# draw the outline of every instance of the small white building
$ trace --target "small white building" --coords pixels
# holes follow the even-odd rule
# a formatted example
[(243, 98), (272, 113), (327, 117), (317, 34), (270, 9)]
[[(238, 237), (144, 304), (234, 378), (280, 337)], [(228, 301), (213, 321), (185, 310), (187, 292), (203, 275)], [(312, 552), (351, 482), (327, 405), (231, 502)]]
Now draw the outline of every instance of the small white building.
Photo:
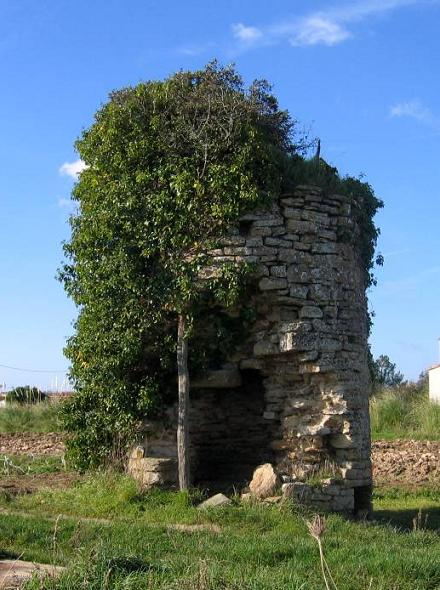
[(429, 399), (435, 402), (440, 403), (440, 364), (431, 367), (428, 371), (429, 379)]

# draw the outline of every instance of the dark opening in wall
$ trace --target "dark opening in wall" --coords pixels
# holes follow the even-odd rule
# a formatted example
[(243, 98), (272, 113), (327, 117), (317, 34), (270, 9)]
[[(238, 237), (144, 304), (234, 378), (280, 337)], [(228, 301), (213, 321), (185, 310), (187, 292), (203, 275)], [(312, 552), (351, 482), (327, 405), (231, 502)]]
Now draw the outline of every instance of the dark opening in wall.
[(248, 235), (253, 223), (253, 221), (249, 220), (240, 220), (239, 223), (239, 234), (242, 236), (248, 236)]
[(372, 508), (371, 504), (372, 486), (360, 486), (354, 488), (354, 511), (355, 515), (363, 518), (369, 516)]
[(267, 421), (263, 417), (265, 406), (263, 381), (260, 372), (255, 370), (244, 370), (242, 374), (242, 385), (236, 388), (226, 389), (207, 389), (199, 391), (192, 396), (191, 407), (191, 441), (196, 457), (193, 478), (195, 483), (210, 485), (244, 484), (249, 481), (255, 468), (261, 463), (273, 460), (270, 444), (271, 438)]

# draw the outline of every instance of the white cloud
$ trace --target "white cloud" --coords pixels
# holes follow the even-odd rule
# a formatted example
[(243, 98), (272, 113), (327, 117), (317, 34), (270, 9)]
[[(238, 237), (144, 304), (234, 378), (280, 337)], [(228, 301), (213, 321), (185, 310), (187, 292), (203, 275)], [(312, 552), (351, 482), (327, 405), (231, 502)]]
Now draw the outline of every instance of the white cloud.
[(331, 46), (341, 42), (351, 37), (351, 33), (346, 29), (337, 23), (322, 15), (317, 14), (306, 18), (301, 22), (296, 33), (295, 32), (290, 40), (292, 45), (299, 46), (307, 46), (321, 44)]
[(232, 29), (234, 37), (239, 40), (243, 42), (250, 43), (254, 42), (258, 40), (262, 37), (262, 32), (258, 28), (251, 26), (247, 26), (241, 23), (237, 23), (232, 25)]
[(294, 46), (307, 46), (322, 45), (333, 46), (352, 38), (354, 34), (349, 25), (360, 22), (369, 18), (408, 6), (414, 5), (438, 3), (439, 0), (358, 0), (334, 6), (318, 12), (312, 12), (301, 17), (287, 19), (277, 23), (260, 27), (250, 26), (240, 23), (232, 26), (233, 35), (236, 39), (250, 47), (261, 45), (270, 45), (287, 41)]
[(431, 111), (415, 98), (414, 100), (398, 103), (394, 105), (390, 108), (390, 115), (393, 117), (407, 117), (415, 119), (421, 122), (431, 124), (438, 123)]
[(76, 180), (82, 171), (87, 168), (87, 165), (80, 159), (74, 162), (66, 162), (60, 167), (59, 172), (62, 175), (69, 176)]

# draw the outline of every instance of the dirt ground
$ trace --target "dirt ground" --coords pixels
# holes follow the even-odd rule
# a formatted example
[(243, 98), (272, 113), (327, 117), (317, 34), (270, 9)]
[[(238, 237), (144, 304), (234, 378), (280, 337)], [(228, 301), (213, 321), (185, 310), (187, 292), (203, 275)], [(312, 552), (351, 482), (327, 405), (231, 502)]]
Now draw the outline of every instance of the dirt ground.
[[(440, 484), (440, 442), (394, 440), (396, 441), (375, 441), (372, 446), (373, 475), (375, 483), (379, 485), (401, 485), (418, 486), (428, 484)], [(62, 436), (56, 433), (40, 434), (31, 433), (11, 434), (0, 433), (0, 455), (16, 455), (59, 456), (64, 453), (64, 446)], [(43, 473), (30, 476), (0, 476), (0, 490), (13, 492), (18, 490), (31, 492), (43, 486), (58, 487), (65, 487), (77, 479), (77, 474), (66, 472), (57, 473)]]
[(37, 433), (19, 433), (15, 434), (9, 433), (0, 433), (0, 454), (7, 455), (20, 455), (24, 454), (43, 455), (62, 455), (64, 451), (63, 439), (61, 435), (56, 433), (47, 433), (43, 434)]
[(410, 484), (408, 485), (440, 484), (440, 441), (416, 441), (396, 440), (394, 441), (375, 441), (372, 446), (373, 478), (377, 485), (393, 485)]

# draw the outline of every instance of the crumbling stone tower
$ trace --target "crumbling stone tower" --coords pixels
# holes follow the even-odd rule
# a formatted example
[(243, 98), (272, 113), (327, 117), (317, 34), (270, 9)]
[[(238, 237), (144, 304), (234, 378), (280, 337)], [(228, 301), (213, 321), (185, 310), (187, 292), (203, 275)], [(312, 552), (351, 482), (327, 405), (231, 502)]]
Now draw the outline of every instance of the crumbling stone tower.
[[(241, 260), (256, 263), (259, 275), (258, 289), (252, 301), (257, 317), (249, 336), (221, 370), (214, 371), (193, 383), (191, 395), (191, 433), (196, 481), (226, 481), (240, 483), (249, 480), (255, 467), (264, 462), (271, 462), (284, 483), (283, 490), (286, 496), (324, 508), (342, 511), (361, 511), (369, 509), (371, 489), (370, 440), (368, 404), (369, 380), (367, 361), (367, 309), (364, 271), (360, 256), (359, 231), (353, 209), (354, 203), (344, 196), (327, 194), (317, 187), (299, 186), (292, 194), (286, 195), (268, 211), (257, 212), (244, 216), (235, 231), (223, 240), (221, 249), (214, 251), (216, 262)], [(140, 452), (131, 459), (131, 470), (147, 484), (171, 481), (175, 478), (175, 444), (172, 409), (170, 409), (170, 427), (156, 428), (148, 440), (144, 458)]]

